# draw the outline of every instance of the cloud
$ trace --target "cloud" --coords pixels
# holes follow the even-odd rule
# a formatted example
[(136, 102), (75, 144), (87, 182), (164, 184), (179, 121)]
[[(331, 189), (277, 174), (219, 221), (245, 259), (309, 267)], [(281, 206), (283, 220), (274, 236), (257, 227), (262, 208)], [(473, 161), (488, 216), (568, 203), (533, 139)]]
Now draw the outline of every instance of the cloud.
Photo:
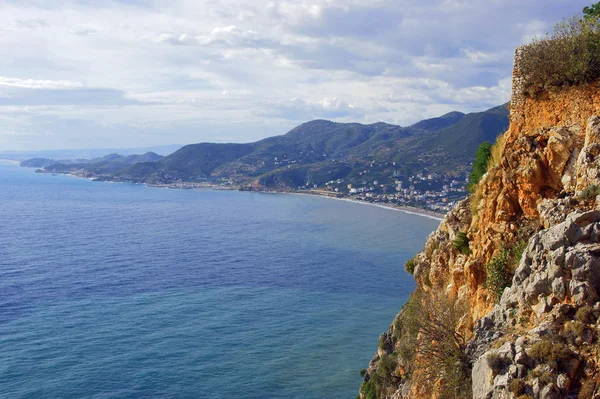
[(79, 36), (87, 36), (100, 32), (96, 28), (83, 26), (78, 26), (71, 29), (72, 33)]
[(141, 104), (140, 102), (126, 97), (124, 92), (118, 90), (110, 89), (80, 88), (82, 87), (70, 88), (51, 88), (47, 87), (39, 88), (29, 88), (23, 89), (20, 86), (18, 90), (12, 90), (5, 92), (0, 95), (0, 105), (21, 106), (41, 105), (58, 106), (64, 105), (85, 106), (129, 105), (136, 104)]
[(314, 119), (331, 119), (348, 122), (362, 119), (368, 114), (389, 112), (391, 109), (381, 106), (377, 106), (370, 109), (366, 109), (358, 105), (346, 102), (338, 98), (325, 97), (323, 99), (311, 102), (296, 98), (278, 102), (269, 102), (263, 105), (263, 109), (259, 114), (264, 117), (289, 120), (299, 123)]
[(47, 80), (25, 79), (15, 78), (0, 76), (0, 87), (3, 86), (32, 89), (69, 89), (78, 88), (82, 86), (80, 83), (71, 81), (61, 80)]
[(6, 0), (0, 14), (0, 57), (7, 62), (0, 63), (0, 142), (5, 149), (55, 146), (65, 148), (110, 143), (112, 147), (208, 141), (250, 141), (285, 132), (296, 125), (314, 117), (368, 123), (382, 121), (406, 125), (453, 110), (479, 111), (509, 100), (514, 48), (552, 29), (554, 23), (581, 10), (588, 2), (581, 0), (489, 0), (485, 2), (470, 0), (282, 0), (115, 0), (100, 2), (73, 0)]
[(254, 31), (250, 30), (242, 30), (234, 25), (230, 25), (225, 27), (216, 27), (208, 34), (202, 35), (167, 33), (162, 33), (151, 40), (158, 44), (183, 45), (195, 45), (202, 46), (221, 45), (233, 47), (240, 47), (244, 48), (251, 47), (273, 47), (277, 43), (263, 38)]

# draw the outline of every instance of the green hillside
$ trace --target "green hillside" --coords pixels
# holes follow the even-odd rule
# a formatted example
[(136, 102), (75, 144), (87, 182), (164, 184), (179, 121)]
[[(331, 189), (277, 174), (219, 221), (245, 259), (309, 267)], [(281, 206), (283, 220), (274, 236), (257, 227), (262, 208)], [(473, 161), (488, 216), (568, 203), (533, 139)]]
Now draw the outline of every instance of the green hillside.
[(419, 122), (409, 127), (402, 127), (381, 122), (367, 125), (356, 123), (340, 123), (324, 120), (316, 120), (304, 123), (285, 134), (246, 144), (230, 144), (204, 143), (187, 145), (165, 157), (150, 153), (139, 156), (124, 156), (113, 154), (81, 164), (57, 164), (46, 166), (46, 171), (64, 173), (78, 169), (87, 171), (104, 180), (166, 184), (177, 182), (218, 182), (227, 181), (233, 184), (283, 188), (313, 185), (319, 186), (333, 180), (347, 179), (351, 182), (362, 183), (365, 174), (389, 184), (396, 177), (431, 171), (457, 176), (466, 172), (479, 144), (484, 141), (492, 141), (508, 127), (508, 108), (506, 104), (483, 112), (466, 114), (454, 112)]
[[(142, 155), (131, 155), (125, 156), (117, 154), (110, 154), (103, 157), (90, 160), (83, 162), (70, 163), (66, 162), (54, 163), (47, 165), (42, 165), (47, 172), (58, 173), (69, 173), (81, 170), (85, 170), (91, 172), (96, 175), (105, 175), (114, 173), (134, 164), (141, 162), (155, 162), (164, 157), (152, 152), (148, 152)], [(24, 167), (32, 164), (31, 160), (22, 163)]]

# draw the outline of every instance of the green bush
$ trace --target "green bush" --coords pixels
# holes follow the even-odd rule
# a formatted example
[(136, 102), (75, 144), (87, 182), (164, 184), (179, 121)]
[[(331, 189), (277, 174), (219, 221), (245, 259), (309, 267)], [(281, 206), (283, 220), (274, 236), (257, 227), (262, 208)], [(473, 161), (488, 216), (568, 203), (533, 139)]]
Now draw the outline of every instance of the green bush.
[(471, 253), (469, 246), (469, 238), (468, 238), (466, 233), (462, 232), (459, 232), (454, 240), (452, 244), (454, 249), (458, 251), (463, 254), (468, 255)]
[(385, 346), (385, 337), (382, 333), (382, 335), (380, 335), (378, 342), (378, 348), (383, 350)]
[(513, 272), (516, 267), (517, 267), (524, 252), (527, 247), (528, 243), (525, 239), (521, 239), (512, 247), (510, 253), (512, 260), (512, 266)]
[(594, 323), (595, 321), (594, 312), (592, 307), (590, 306), (584, 306), (580, 308), (576, 311), (575, 319), (578, 321), (585, 324)]
[(534, 40), (530, 45), (523, 47), (518, 55), (519, 72), (522, 79), (524, 95), (534, 96), (553, 87), (562, 87), (590, 82), (600, 78), (600, 24), (597, 18), (582, 18), (580, 14), (556, 24), (552, 35), (547, 35), (543, 38)]
[(367, 372), (367, 370), (365, 369), (361, 369), (360, 372), (360, 376), (364, 378)]
[(476, 153), (472, 171), (469, 177), (470, 184), (469, 185), (469, 190), (472, 194), (475, 190), (480, 181), (483, 176), (487, 171), (489, 162), (491, 156), (491, 152), (492, 146), (489, 142), (485, 141), (479, 145)]
[(405, 269), (410, 275), (414, 274), (414, 270), (416, 265), (415, 258), (413, 257), (405, 263)]
[(554, 342), (547, 338), (545, 338), (535, 344), (528, 350), (528, 355), (539, 363), (542, 364), (548, 364), (555, 368), (571, 359), (572, 353), (562, 343)]
[(366, 399), (377, 399), (377, 395), (375, 382), (373, 380), (369, 380), (371, 381), (366, 382), (361, 385), (361, 391), (365, 398)]
[(417, 289), (409, 298), (403, 307), (401, 313), (394, 321), (394, 330), (393, 335), (398, 343), (397, 351), (400, 358), (404, 364), (411, 365), (416, 351), (417, 339), (419, 331), (419, 327), (417, 321), (421, 314), (421, 302), (422, 294)]
[(597, 197), (596, 196), (600, 195), (600, 187), (596, 185), (591, 185), (588, 187), (580, 193), (579, 198), (582, 199), (587, 200), (594, 199)]
[(389, 354), (385, 354), (380, 360), (378, 366), (377, 373), (380, 378), (389, 384), (394, 381), (397, 376), (396, 370), (398, 365), (396, 357)]
[(499, 255), (491, 259), (489, 263), (485, 265), (486, 279), (484, 285), (484, 287), (491, 291), (497, 303), (499, 301), (505, 288), (510, 286), (510, 272), (508, 269), (510, 258), (510, 250), (502, 249)]

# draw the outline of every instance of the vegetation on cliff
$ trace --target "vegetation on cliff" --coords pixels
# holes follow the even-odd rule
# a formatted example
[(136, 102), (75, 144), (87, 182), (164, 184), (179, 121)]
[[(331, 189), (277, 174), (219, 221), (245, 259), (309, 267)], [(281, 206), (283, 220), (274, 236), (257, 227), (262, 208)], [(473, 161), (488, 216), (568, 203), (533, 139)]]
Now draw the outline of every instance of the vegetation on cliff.
[(469, 177), (470, 184), (469, 185), (469, 191), (473, 192), (476, 188), (484, 174), (487, 172), (489, 160), (491, 155), (491, 151), (492, 145), (486, 141), (481, 143), (476, 152), (472, 171)]
[(519, 53), (519, 72), (522, 79), (524, 93), (533, 96), (537, 95), (548, 89), (582, 84), (595, 81), (600, 78), (600, 23), (598, 19), (598, 3), (590, 7), (585, 7), (582, 15), (576, 15), (561, 22), (556, 25), (553, 33), (542, 38), (537, 38), (529, 45), (522, 48)]

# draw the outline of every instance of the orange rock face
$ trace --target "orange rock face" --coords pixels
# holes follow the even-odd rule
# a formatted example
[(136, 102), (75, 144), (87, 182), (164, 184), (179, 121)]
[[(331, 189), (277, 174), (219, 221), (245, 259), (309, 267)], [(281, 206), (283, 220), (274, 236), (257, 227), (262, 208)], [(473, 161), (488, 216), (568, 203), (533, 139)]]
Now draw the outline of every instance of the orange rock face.
[[(516, 100), (511, 108), (511, 124), (506, 134), (499, 164), (490, 169), (480, 184), (479, 193), (471, 200), (479, 202), (473, 205), (478, 211), (468, 229), (471, 240), (472, 257), (469, 261), (485, 264), (504, 247), (516, 240), (524, 220), (537, 220), (539, 216), (538, 208), (543, 201), (575, 193), (594, 183), (594, 178), (600, 175), (597, 170), (591, 167), (600, 153), (599, 134), (600, 129), (592, 116), (600, 113), (600, 82), (583, 86), (563, 89), (546, 94), (540, 98), (521, 97), (517, 94), (512, 95)], [(468, 289), (465, 293), (470, 300), (475, 311), (473, 317), (478, 318), (491, 309), (493, 302), (481, 292), (481, 286), (475, 281), (467, 281)]]
[[(480, 182), (477, 193), (459, 204), (428, 239), (424, 251), (415, 257), (415, 279), (420, 290), (442, 292), (450, 298), (466, 301), (470, 306), (468, 320), (462, 320), (459, 329), (467, 336), (471, 334), (473, 325), (493, 309), (496, 299), (485, 287), (485, 265), (504, 249), (509, 248), (519, 240), (528, 238), (526, 229), (536, 226), (549, 227), (559, 222), (566, 214), (579, 206), (582, 193), (590, 196), (590, 186), (600, 186), (600, 116), (600, 86), (600, 82), (561, 89), (546, 93), (536, 98), (520, 95), (518, 73), (515, 73), (514, 90), (511, 102), (511, 125), (505, 134), (497, 165), (492, 165)], [(452, 244), (459, 232), (465, 232), (469, 239), (470, 255), (459, 253)], [(419, 397), (414, 386), (410, 397)], [(594, 196), (597, 190), (591, 190)], [(433, 386), (427, 389), (435, 391)]]
[[(491, 167), (481, 181), (477, 193), (457, 207), (428, 239), (424, 251), (416, 257), (415, 278), (420, 289), (442, 291), (450, 297), (459, 300), (467, 300), (470, 305), (470, 323), (464, 322), (460, 327), (465, 335), (469, 335), (474, 324), (493, 309), (496, 300), (485, 287), (485, 264), (502, 250), (513, 245), (521, 237), (524, 226), (532, 223), (545, 224), (540, 219), (540, 206), (565, 196), (572, 197), (591, 185), (600, 183), (600, 117), (592, 117), (600, 112), (600, 83), (580, 87), (563, 89), (546, 95), (542, 98), (520, 98), (511, 109), (511, 125), (506, 134), (498, 164)], [(466, 232), (470, 240), (470, 255), (459, 254), (451, 245), (459, 231)], [(418, 397), (413, 390), (411, 397)]]

